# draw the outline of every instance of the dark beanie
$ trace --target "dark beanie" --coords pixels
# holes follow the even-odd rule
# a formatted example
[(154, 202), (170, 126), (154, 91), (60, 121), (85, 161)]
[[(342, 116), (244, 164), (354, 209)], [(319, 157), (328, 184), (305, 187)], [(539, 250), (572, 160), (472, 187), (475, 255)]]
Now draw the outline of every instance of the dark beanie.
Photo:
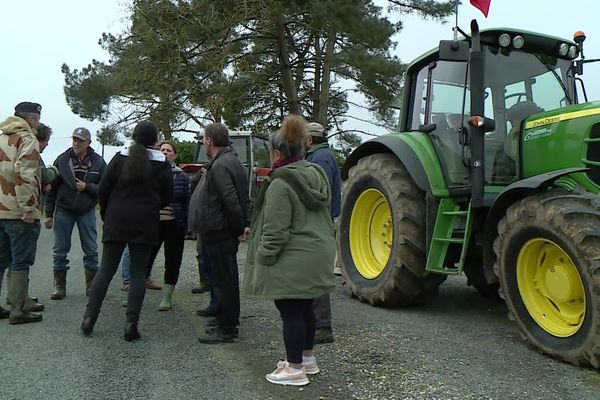
[(32, 102), (21, 102), (15, 106), (15, 115), (23, 113), (32, 113), (40, 115), (41, 114), (41, 110), (42, 108), (40, 104)]
[(137, 143), (142, 145), (146, 147), (150, 147), (154, 145), (158, 140), (158, 131), (156, 127), (152, 122), (148, 121), (142, 121), (135, 126), (133, 133), (133, 140)]

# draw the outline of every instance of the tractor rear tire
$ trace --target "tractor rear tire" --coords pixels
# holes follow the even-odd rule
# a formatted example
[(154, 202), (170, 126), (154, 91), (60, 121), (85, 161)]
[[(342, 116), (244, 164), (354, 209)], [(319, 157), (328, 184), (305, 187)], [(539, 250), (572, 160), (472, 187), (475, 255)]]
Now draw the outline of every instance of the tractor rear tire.
[(504, 218), (500, 221), (494, 247), (497, 257), (495, 268), (500, 280), (501, 294), (527, 342), (539, 351), (579, 366), (600, 367), (600, 203), (595, 195), (585, 192), (568, 192), (562, 189), (553, 189), (524, 198), (510, 206)]
[(401, 162), (393, 154), (375, 154), (363, 158), (349, 170), (349, 178), (344, 182), (341, 212), (338, 222), (338, 252), (344, 286), (350, 295), (372, 305), (389, 307), (418, 305), (437, 294), (439, 285), (446, 279), (445, 275), (432, 274), (425, 271), (426, 255), (425, 193), (419, 189)]
[(499, 294), (499, 282), (491, 283), (491, 284), (486, 281), (482, 265), (482, 261), (479, 261), (478, 264), (466, 264), (463, 270), (464, 273), (467, 278), (467, 282), (468, 286), (473, 286), (483, 297), (493, 299), (501, 300)]

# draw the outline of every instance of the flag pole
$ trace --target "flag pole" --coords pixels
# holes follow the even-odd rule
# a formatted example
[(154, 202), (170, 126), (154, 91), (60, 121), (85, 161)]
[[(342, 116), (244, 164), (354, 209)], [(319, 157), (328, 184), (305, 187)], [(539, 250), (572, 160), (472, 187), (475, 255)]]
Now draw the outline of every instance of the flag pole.
[(455, 0), (455, 27), (453, 28), (454, 34), (454, 41), (457, 41), (458, 37), (458, 8), (459, 0)]

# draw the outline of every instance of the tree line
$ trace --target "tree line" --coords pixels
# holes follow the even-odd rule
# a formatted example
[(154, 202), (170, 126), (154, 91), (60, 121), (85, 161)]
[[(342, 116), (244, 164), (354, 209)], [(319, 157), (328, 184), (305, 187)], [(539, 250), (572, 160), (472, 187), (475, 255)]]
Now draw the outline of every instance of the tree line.
[(295, 113), (326, 126), (330, 135), (336, 135), (336, 146), (342, 158), (361, 142), (360, 131), (347, 128), (353, 120), (363, 119), (354, 110), (365, 109), (374, 124), (386, 129), (394, 129), (396, 116), (391, 106), (400, 94), (405, 64), (391, 52), (397, 44), (395, 38), (402, 28), (401, 16), (412, 14), (441, 21), (453, 11), (454, 1), (413, 0), (134, 0), (128, 6), (128, 27), (119, 34), (104, 33), (98, 42), (109, 54), (109, 62), (94, 61), (79, 70), (63, 64), (66, 100), (73, 112), (86, 119), (101, 121), (104, 144), (115, 144), (137, 121), (150, 118), (168, 140), (182, 132), (196, 132), (209, 122), (219, 121), (236, 130), (250, 130), (259, 135), (265, 135), (277, 129), (284, 115)]

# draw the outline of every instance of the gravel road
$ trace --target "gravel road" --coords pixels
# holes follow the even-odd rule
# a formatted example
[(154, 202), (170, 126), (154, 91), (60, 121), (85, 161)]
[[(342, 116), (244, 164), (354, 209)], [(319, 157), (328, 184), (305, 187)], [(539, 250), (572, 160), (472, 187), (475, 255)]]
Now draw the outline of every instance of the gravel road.
[[(335, 343), (317, 346), (316, 351), (322, 372), (311, 379), (311, 385), (301, 388), (275, 386), (264, 381), (264, 374), (272, 371), (277, 360), (284, 355), (279, 317), (272, 302), (242, 299), (240, 338), (233, 344), (210, 346), (198, 344), (196, 338), (203, 329), (204, 320), (192, 313), (207, 304), (208, 294), (192, 295), (190, 289), (197, 280), (193, 242), (187, 242), (181, 277), (176, 293), (176, 307), (170, 312), (157, 312), (160, 291), (148, 291), (140, 323), (141, 340), (130, 344), (123, 340), (124, 309), (121, 304), (126, 295), (120, 290), (120, 279), (115, 277), (92, 338), (82, 337), (78, 330), (85, 304), (81, 251), (76, 239), (72, 252), (72, 269), (68, 276), (67, 298), (62, 301), (49, 300), (52, 289), (51, 255), (52, 233), (44, 229), (39, 242), (37, 263), (31, 273), (32, 291), (46, 306), (42, 323), (9, 326), (7, 319), (0, 321), (0, 399), (327, 399), (600, 399), (600, 376), (596, 370), (578, 368), (537, 353), (522, 342), (516, 325), (507, 319), (505, 304), (480, 297), (474, 289), (467, 287), (464, 277), (451, 277), (441, 286), (439, 296), (423, 307), (399, 310), (375, 308), (352, 299), (343, 293), (340, 284), (332, 296)], [(161, 282), (162, 269), (158, 261), (153, 276)], [(238, 260), (243, 265), (245, 249), (242, 245)], [(1, 305), (6, 294), (3, 287)]]

